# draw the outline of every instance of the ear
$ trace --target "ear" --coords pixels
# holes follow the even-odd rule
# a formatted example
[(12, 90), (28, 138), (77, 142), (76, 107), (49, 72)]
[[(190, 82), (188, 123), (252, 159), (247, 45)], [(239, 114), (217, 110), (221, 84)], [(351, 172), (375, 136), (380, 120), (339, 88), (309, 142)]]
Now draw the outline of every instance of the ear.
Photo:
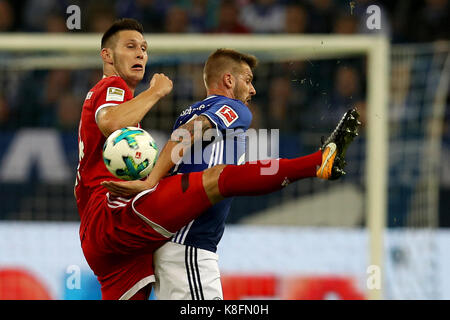
[(110, 48), (103, 48), (100, 54), (102, 59), (104, 63), (111, 64), (113, 64), (112, 51)]
[(234, 79), (231, 73), (225, 73), (223, 76), (223, 82), (226, 88), (228, 89), (232, 89), (234, 86)]

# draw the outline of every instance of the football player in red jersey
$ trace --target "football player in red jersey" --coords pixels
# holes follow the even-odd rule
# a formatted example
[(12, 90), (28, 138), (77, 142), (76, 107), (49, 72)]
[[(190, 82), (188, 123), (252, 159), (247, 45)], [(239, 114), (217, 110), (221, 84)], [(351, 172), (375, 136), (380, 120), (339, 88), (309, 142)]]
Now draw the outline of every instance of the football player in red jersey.
[(116, 179), (105, 167), (102, 157), (102, 148), (107, 136), (116, 130), (128, 126), (138, 126), (143, 117), (158, 101), (172, 90), (172, 81), (164, 74), (155, 74), (150, 82), (149, 88), (133, 98), (135, 88), (143, 78), (147, 61), (147, 43), (143, 36), (143, 28), (137, 21), (130, 19), (122, 19), (114, 23), (103, 35), (101, 43), (101, 57), (103, 61), (103, 78), (88, 92), (83, 106), (79, 128), (79, 159), (75, 187), (75, 195), (81, 220), (80, 235), (83, 250), (88, 263), (96, 274), (102, 285), (103, 298), (108, 299), (128, 298), (152, 280), (152, 270), (148, 268), (152, 255), (144, 250), (138, 253), (142, 260), (148, 261), (144, 269), (137, 261), (134, 248), (139, 246), (129, 236), (128, 229), (136, 228), (140, 232), (146, 232), (141, 220), (123, 222), (121, 217), (110, 218), (111, 213), (116, 209), (121, 209), (128, 200), (112, 199), (106, 195), (107, 190), (99, 184), (105, 179), (112, 180)]
[[(172, 150), (184, 140), (170, 141), (162, 151), (153, 173), (144, 181), (133, 181), (128, 184), (119, 181), (104, 166), (102, 158), (102, 148), (107, 136), (119, 128), (138, 125), (146, 113), (163, 97), (172, 90), (172, 81), (162, 74), (154, 75), (147, 90), (133, 98), (134, 89), (143, 77), (147, 60), (147, 44), (140, 24), (133, 19), (123, 19), (114, 23), (103, 35), (101, 54), (105, 77), (88, 92), (83, 108), (79, 128), (79, 162), (75, 190), (80, 219), (80, 239), (83, 252), (88, 263), (100, 282), (103, 299), (147, 299), (154, 279), (153, 260), (154, 251), (169, 240), (177, 231), (225, 197), (263, 194), (279, 190), (289, 182), (308, 177), (319, 177), (325, 179), (335, 179), (343, 174), (345, 149), (351, 141), (357, 130), (357, 113), (353, 110), (346, 113), (336, 129), (317, 153), (305, 157), (271, 160), (279, 170), (272, 175), (261, 175), (261, 167), (275, 167), (261, 162), (238, 165), (219, 165), (203, 171), (186, 173), (163, 178), (172, 166)], [(246, 82), (240, 77), (226, 73), (218, 79), (231, 92), (238, 92), (240, 96), (235, 99), (246, 99), (253, 87), (250, 82)], [(191, 133), (191, 146), (194, 141), (193, 120), (178, 127)], [(205, 118), (203, 129), (213, 127), (212, 123)]]

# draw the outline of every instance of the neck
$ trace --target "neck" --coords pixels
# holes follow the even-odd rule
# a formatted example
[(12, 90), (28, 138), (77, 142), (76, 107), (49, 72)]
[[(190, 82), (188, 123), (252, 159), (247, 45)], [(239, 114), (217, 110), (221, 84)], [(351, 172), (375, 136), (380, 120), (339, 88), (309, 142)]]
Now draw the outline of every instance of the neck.
[[(120, 77), (120, 75), (114, 70), (107, 70), (107, 68), (104, 68), (103, 71), (103, 77), (118, 76)], [(125, 79), (121, 77), (123, 79), (126, 83), (128, 87), (134, 96), (134, 92), (137, 85), (137, 83), (131, 82), (126, 79)]]
[(224, 96), (229, 98), (234, 99), (234, 94), (232, 90), (219, 89), (217, 88), (207, 89), (207, 96), (215, 95), (219, 95)]

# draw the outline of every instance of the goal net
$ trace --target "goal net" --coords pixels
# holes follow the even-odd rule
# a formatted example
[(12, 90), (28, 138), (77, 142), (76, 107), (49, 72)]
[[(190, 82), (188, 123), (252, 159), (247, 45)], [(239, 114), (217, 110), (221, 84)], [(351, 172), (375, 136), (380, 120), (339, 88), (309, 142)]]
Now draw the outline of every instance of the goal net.
[(446, 278), (442, 273), (448, 259), (444, 252), (443, 245), (446, 233), (445, 229), (437, 229), (443, 225), (439, 222), (448, 212), (448, 208), (440, 207), (439, 195), (442, 182), (443, 167), (441, 163), (446, 163), (444, 151), (448, 149), (444, 139), (448, 96), (450, 65), (450, 48), (448, 42), (437, 42), (432, 44), (398, 45), (392, 48), (391, 61), (389, 141), (389, 187), (388, 226), (393, 228), (387, 239), (386, 250), (387, 274), (387, 296), (396, 297), (403, 299), (447, 299)]
[[(190, 104), (205, 97), (202, 73), (203, 63), (212, 51), (223, 46), (257, 55), (261, 63), (254, 71), (254, 83), (257, 93), (250, 106), (253, 114), (252, 129), (269, 129), (269, 138), (277, 138), (272, 150), (278, 150), (278, 156), (290, 158), (313, 152), (320, 146), (321, 137), (329, 134), (347, 108), (357, 106), (363, 123), (359, 136), (348, 150), (346, 176), (335, 183), (310, 179), (291, 184), (279, 192), (268, 196), (235, 198), (225, 233), (218, 250), (225, 299), (256, 297), (291, 299), (338, 298), (402, 299), (417, 298), (440, 298), (433, 251), (434, 231), (438, 217), (439, 159), (448, 82), (444, 70), (448, 65), (448, 44), (392, 47), (385, 38), (376, 36), (264, 36), (146, 35), (149, 46), (149, 61), (145, 78), (135, 93), (145, 90), (153, 72), (164, 72), (174, 81), (174, 91), (154, 107), (141, 124), (152, 134), (161, 148), (169, 135), (175, 118)], [(87, 92), (102, 77), (98, 35), (17, 35), (0, 37), (0, 112), (1, 118), (0, 201), (6, 204), (1, 213), (1, 236), (17, 242), (16, 248), (27, 247), (25, 243), (43, 241), (40, 256), (53, 255), (44, 266), (69, 278), (72, 265), (87, 266), (69, 254), (77, 244), (76, 231), (72, 240), (61, 240), (66, 237), (54, 227), (47, 237), (60, 237), (55, 241), (31, 238), (37, 233), (11, 233), (8, 223), (18, 224), (32, 221), (39, 228), (49, 228), (49, 220), (76, 228), (78, 217), (72, 191), (78, 155), (76, 133), (82, 103)], [(55, 298), (73, 298), (76, 291), (42, 274)], [(0, 254), (0, 266), (24, 264), (20, 257)]]

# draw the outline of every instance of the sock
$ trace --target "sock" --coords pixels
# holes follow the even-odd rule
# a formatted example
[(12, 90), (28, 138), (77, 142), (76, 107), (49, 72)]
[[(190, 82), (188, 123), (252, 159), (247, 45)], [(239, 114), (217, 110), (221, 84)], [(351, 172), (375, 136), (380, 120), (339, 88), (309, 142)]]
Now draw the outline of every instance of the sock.
[(316, 177), (317, 166), (320, 166), (322, 162), (322, 152), (319, 150), (313, 154), (293, 159), (282, 159), (270, 160), (270, 164), (264, 164), (259, 161), (255, 163), (246, 163), (242, 165), (227, 165), (220, 174), (218, 184), (221, 195), (225, 197), (238, 196), (247, 196), (262, 195), (279, 190), (291, 182), (304, 178), (312, 177)]

